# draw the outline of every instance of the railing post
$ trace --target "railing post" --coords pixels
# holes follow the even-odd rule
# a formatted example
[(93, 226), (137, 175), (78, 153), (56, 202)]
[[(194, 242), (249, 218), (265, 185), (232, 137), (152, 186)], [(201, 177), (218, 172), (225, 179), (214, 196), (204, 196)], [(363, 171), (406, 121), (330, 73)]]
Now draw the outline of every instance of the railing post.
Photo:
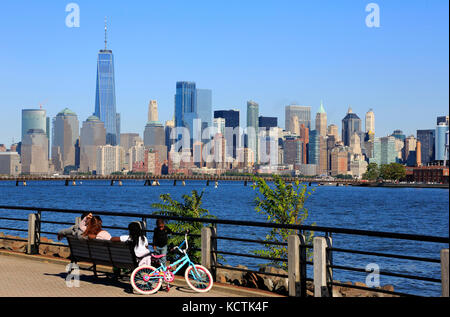
[(288, 238), (288, 278), (289, 296), (294, 297), (306, 297), (306, 255), (304, 246), (305, 242), (305, 237), (302, 235), (290, 235)]
[(40, 213), (36, 214), (29, 214), (28, 217), (28, 235), (27, 250), (27, 254), (34, 254), (39, 253), (40, 229)]
[(449, 249), (442, 249), (440, 253), (441, 261), (441, 281), (442, 293), (442, 297), (449, 297)]
[(216, 280), (216, 271), (217, 257), (214, 251), (217, 249), (217, 240), (215, 239), (217, 235), (217, 229), (214, 227), (203, 227), (201, 233), (201, 265), (205, 267), (210, 271), (213, 276), (213, 279)]
[(328, 248), (330, 248), (332, 244), (332, 239), (329, 237), (315, 237), (313, 241), (314, 253), (314, 297), (332, 297), (332, 290), (328, 283), (332, 281), (332, 271), (327, 267), (331, 264)]

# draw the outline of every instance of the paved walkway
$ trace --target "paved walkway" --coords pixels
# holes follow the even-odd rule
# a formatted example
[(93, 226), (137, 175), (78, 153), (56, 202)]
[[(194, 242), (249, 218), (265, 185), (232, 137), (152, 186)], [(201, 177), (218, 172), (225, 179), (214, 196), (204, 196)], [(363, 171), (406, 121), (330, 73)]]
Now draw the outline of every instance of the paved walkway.
[(63, 261), (50, 260), (43, 257), (39, 257), (15, 254), (6, 252), (0, 252), (0, 297), (128, 297), (132, 296), (171, 297), (246, 297), (272, 296), (267, 292), (262, 292), (230, 286), (226, 286), (222, 284), (215, 284), (210, 292), (204, 294), (195, 292), (188, 287), (184, 279), (177, 279), (169, 292), (163, 291), (163, 287), (156, 294), (150, 295), (142, 295), (134, 293), (128, 278), (124, 278), (117, 281), (113, 281), (104, 274), (99, 274), (99, 278), (94, 277), (93, 272), (82, 269), (80, 271), (80, 276), (79, 287), (67, 287), (66, 282), (67, 274), (65, 270), (67, 263)]

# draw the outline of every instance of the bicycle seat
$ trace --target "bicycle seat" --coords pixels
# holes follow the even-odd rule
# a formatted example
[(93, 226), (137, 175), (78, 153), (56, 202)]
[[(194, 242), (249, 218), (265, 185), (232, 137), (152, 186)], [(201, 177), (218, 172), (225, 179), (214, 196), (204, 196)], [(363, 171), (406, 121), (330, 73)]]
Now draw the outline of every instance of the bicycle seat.
[(167, 255), (164, 254), (160, 255), (156, 255), (152, 254), (151, 256), (154, 258), (158, 259), (163, 257)]

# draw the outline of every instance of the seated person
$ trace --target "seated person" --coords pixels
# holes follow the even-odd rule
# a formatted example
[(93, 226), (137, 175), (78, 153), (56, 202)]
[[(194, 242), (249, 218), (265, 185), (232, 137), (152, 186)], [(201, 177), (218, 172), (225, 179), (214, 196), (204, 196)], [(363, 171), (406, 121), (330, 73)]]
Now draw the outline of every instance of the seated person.
[(100, 217), (98, 216), (93, 216), (89, 222), (85, 230), (81, 236), (81, 238), (88, 239), (110, 240), (111, 236), (107, 231), (102, 229), (102, 221)]
[(123, 235), (119, 237), (112, 237), (110, 240), (114, 242), (126, 242), (131, 243), (134, 249), (135, 255), (139, 262), (139, 266), (146, 265), (151, 265), (151, 259), (150, 252), (148, 248), (148, 241), (145, 235), (145, 229), (144, 231), (140, 222), (132, 222), (128, 225), (129, 235)]
[(63, 237), (68, 236), (72, 236), (77, 238), (81, 238), (82, 235), (86, 229), (87, 225), (92, 217), (92, 213), (83, 213), (81, 217), (82, 218), (81, 222), (77, 225), (72, 226), (68, 228), (60, 230), (57, 235), (58, 240), (62, 240)]

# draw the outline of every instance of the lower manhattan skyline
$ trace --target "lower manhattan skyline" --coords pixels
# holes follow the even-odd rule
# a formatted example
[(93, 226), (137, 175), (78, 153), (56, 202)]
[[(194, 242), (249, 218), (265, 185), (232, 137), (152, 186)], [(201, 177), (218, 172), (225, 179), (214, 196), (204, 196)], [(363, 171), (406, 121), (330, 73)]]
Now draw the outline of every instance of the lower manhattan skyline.
[[(106, 9), (100, 3), (77, 2), (80, 9), (80, 27), (69, 28), (63, 23), (68, 13), (64, 11), (66, 3), (45, 2), (27, 5), (15, 19), (4, 14), (20, 6), (20, 2), (5, 4), (1, 21), (2, 37), (7, 49), (0, 54), (3, 65), (1, 106), (4, 112), (0, 125), (0, 134), (4, 144), (20, 141), (20, 109), (38, 109), (41, 104), (51, 118), (67, 106), (77, 114), (81, 122), (94, 113), (96, 52), (103, 47), (104, 17), (108, 17), (108, 46), (115, 54), (117, 112), (121, 114), (121, 132), (126, 133), (139, 133), (142, 137), (148, 100), (157, 100), (159, 107), (159, 116), (162, 123), (173, 118), (175, 83), (179, 81), (191, 81), (212, 91), (212, 110), (238, 109), (241, 113), (241, 126), (245, 125), (247, 101), (253, 100), (259, 104), (260, 115), (278, 117), (279, 126), (284, 128), (284, 108), (290, 104), (311, 106), (312, 123), (322, 100), (330, 123), (335, 123), (341, 131), (341, 121), (350, 107), (362, 120), (369, 109), (373, 109), (376, 116), (376, 137), (385, 136), (400, 128), (406, 135), (415, 134), (416, 130), (434, 127), (436, 117), (448, 113), (448, 29), (439, 27), (448, 23), (448, 3), (436, 2), (425, 5), (419, 1), (401, 3), (377, 2), (380, 8), (380, 28), (369, 28), (365, 23), (367, 2), (359, 1), (321, 8), (317, 5), (285, 1), (276, 5), (270, 2), (258, 2), (257, 10), (251, 9), (254, 2), (214, 4), (199, 1), (193, 4), (199, 10), (190, 10), (189, 16), (181, 13), (185, 3), (175, 1), (168, 4), (142, 4), (142, 10), (128, 9), (134, 15), (132, 20), (119, 14), (125, 5), (109, 4)], [(177, 28), (189, 22), (195, 39), (177, 35)], [(37, 47), (31, 55), (24, 47)], [(176, 12), (169, 18), (168, 14), (175, 8)], [(14, 38), (7, 30), (14, 30)]]

